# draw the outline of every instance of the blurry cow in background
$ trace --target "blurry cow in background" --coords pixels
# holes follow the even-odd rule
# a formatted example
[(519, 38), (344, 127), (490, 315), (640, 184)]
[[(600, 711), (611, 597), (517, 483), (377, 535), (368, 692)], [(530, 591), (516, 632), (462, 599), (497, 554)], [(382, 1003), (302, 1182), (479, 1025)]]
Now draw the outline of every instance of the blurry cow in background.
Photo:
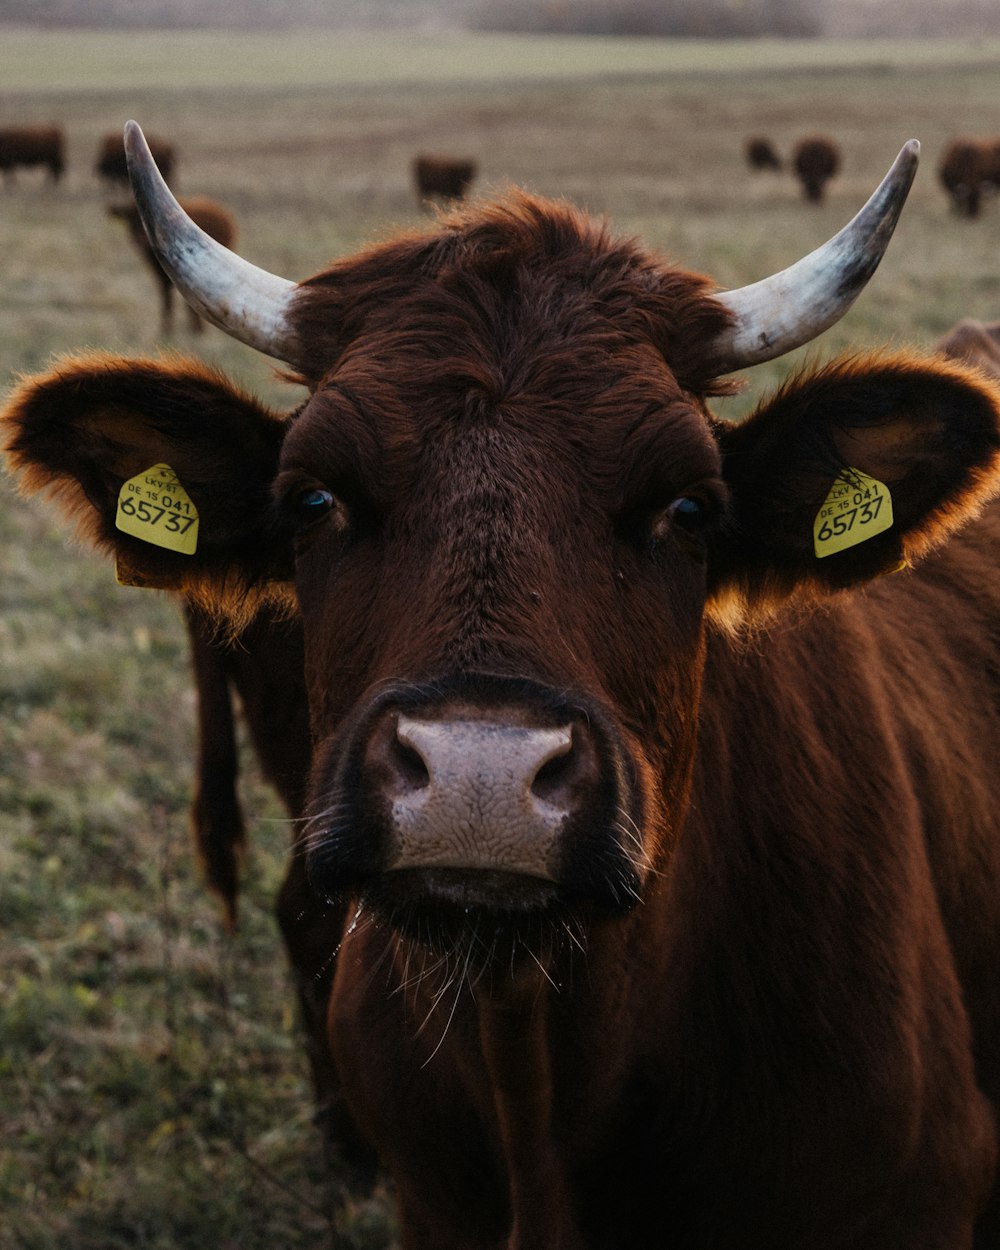
[(937, 350), (944, 355), (974, 365), (994, 377), (1000, 379), (1000, 322), (985, 323), (971, 319), (964, 319), (953, 327), (938, 343)]
[(841, 155), (839, 147), (832, 139), (822, 136), (810, 136), (800, 140), (795, 149), (793, 157), (793, 166), (795, 174), (801, 184), (806, 201), (819, 204), (823, 201), (827, 182), (838, 173), (841, 165)]
[[(127, 186), (129, 181), (124, 147), (120, 133), (108, 133), (101, 140), (95, 165), (95, 172), (100, 179), (112, 183), (118, 183)], [(176, 151), (174, 145), (161, 139), (147, 136), (147, 141), (165, 181), (171, 182), (176, 171)]]
[(25, 126), (0, 129), (0, 169), (3, 173), (5, 184), (13, 183), (14, 171), (17, 167), (47, 167), (50, 181), (57, 183), (64, 171), (65, 164), (64, 151), (65, 143), (62, 128), (54, 126)]
[(976, 219), (981, 211), (983, 193), (1000, 185), (1000, 141), (989, 139), (963, 138), (955, 139), (944, 151), (938, 169), (939, 179), (951, 200), (954, 211), (960, 216)]
[[(161, 329), (164, 334), (171, 333), (173, 322), (173, 285), (154, 255), (134, 203), (109, 206), (108, 215), (125, 220), (133, 242), (155, 275), (161, 291)], [(237, 230), (234, 217), (226, 207), (209, 197), (184, 197), (181, 202), (189, 217), (212, 238), (227, 247), (232, 248), (235, 244)], [(189, 306), (187, 310), (190, 328), (199, 334), (203, 328), (199, 316)]]
[(422, 206), (429, 200), (439, 199), (447, 201), (464, 199), (477, 173), (477, 166), (474, 160), (426, 155), (418, 155), (413, 161), (413, 170), (418, 200)]
[(745, 154), (748, 165), (753, 170), (758, 171), (765, 170), (780, 171), (782, 167), (782, 162), (770, 140), (759, 135), (748, 139), (745, 144)]

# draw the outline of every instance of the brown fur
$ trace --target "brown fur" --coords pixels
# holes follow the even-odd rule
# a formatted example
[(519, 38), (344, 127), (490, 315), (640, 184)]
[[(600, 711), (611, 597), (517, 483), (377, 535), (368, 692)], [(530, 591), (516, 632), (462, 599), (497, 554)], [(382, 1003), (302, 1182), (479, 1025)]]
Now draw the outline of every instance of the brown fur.
[[(124, 221), (135, 246), (155, 276), (161, 295), (161, 332), (168, 335), (173, 329), (173, 285), (156, 258), (150, 245), (135, 203), (108, 207), (108, 214)], [(237, 228), (233, 214), (223, 205), (209, 196), (180, 197), (178, 202), (193, 221), (213, 239), (231, 249), (236, 247)], [(202, 320), (189, 306), (187, 312), (191, 330), (197, 334), (203, 330)]]
[(937, 344), (937, 350), (947, 356), (978, 367), (1000, 381), (1000, 322), (984, 323), (971, 319), (965, 319), (952, 328)]
[(473, 160), (431, 155), (418, 155), (413, 162), (413, 172), (418, 202), (422, 205), (431, 200), (437, 199), (447, 201), (464, 199), (477, 175), (477, 164)]
[(818, 204), (823, 201), (828, 183), (840, 170), (842, 160), (839, 146), (833, 139), (823, 136), (811, 136), (802, 139), (797, 143), (793, 153), (793, 169), (802, 187), (803, 194), (807, 201)]
[[(543, 1250), (670, 1245), (683, 1250), (931, 1250), (999, 1244), (994, 1108), (1000, 1095), (1000, 854), (994, 788), (1000, 765), (1000, 585), (995, 556), (1000, 533), (1000, 393), (977, 369), (911, 352), (859, 355), (794, 379), (740, 427), (712, 421), (711, 337), (727, 320), (707, 284), (560, 206), (516, 196), (455, 211), (438, 229), (374, 247), (303, 284), (296, 310), (308, 404), (282, 422), (201, 366), (82, 357), (20, 384), (6, 410), (8, 451), (26, 489), (55, 491), (74, 512), (93, 511), (87, 532), (159, 582), (227, 605), (268, 582), (296, 588), (313, 737), (310, 829), (293, 856), (280, 910), (300, 979), (335, 965), (325, 1024), (312, 1032), (356, 1123), (395, 1180), (406, 1250)], [(615, 818), (595, 808), (563, 841), (556, 885), (544, 906), (532, 880), (460, 879), (469, 907), (432, 906), (434, 883), (388, 871), (384, 814), (365, 750), (374, 710), (402, 704), (499, 717), (499, 691), (531, 724), (567, 700), (588, 712), (584, 734), (617, 762)], [(203, 513), (205, 551), (176, 557), (114, 533), (114, 502), (122, 479), (159, 459), (172, 465)], [(896, 522), (886, 534), (817, 561), (811, 547), (812, 521), (845, 464), (879, 477), (891, 490)], [(729, 628), (734, 610), (743, 622), (770, 618), (766, 633)], [(701, 528), (675, 501), (701, 501)]]
[(65, 140), (62, 128), (57, 126), (35, 126), (31, 127), (12, 127), (0, 129), (0, 168), (6, 182), (13, 182), (15, 168), (43, 166), (47, 168), (51, 182), (58, 182), (65, 169)]
[(980, 214), (984, 195), (1000, 186), (1000, 141), (993, 139), (982, 139), (961, 137), (951, 142), (942, 154), (938, 169), (939, 180), (952, 201), (952, 207), (959, 216), (975, 218)]
[[(112, 183), (117, 183), (127, 186), (129, 181), (126, 156), (122, 134), (113, 132), (103, 136), (100, 142), (94, 169), (99, 179)], [(177, 155), (175, 145), (158, 137), (146, 135), (146, 142), (164, 180), (170, 183), (176, 174)]]

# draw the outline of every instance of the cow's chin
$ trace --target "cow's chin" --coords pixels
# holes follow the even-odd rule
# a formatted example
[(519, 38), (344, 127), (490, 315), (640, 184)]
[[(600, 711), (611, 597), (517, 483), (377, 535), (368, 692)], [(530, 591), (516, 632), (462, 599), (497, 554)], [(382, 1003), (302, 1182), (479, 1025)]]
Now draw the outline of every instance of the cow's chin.
[(513, 967), (529, 954), (536, 959), (550, 955), (556, 946), (573, 931), (572, 911), (560, 899), (557, 884), (543, 878), (499, 870), (470, 870), (434, 867), (389, 871), (365, 882), (363, 900), (404, 939), (440, 955), (460, 955), (470, 968)]

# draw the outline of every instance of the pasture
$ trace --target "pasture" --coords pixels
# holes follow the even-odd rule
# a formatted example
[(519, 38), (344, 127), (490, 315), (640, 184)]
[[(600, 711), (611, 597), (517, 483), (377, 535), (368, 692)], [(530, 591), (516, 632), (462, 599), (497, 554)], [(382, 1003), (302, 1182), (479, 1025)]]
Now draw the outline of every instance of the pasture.
[[(214, 331), (160, 342), (155, 288), (91, 170), (100, 136), (132, 117), (179, 148), (178, 193), (217, 197), (239, 218), (239, 249), (248, 259), (294, 280), (394, 227), (425, 221), (414, 200), (408, 165), (417, 150), (471, 157), (480, 165), (479, 192), (513, 183), (577, 202), (725, 286), (743, 285), (782, 267), (825, 240), (859, 208), (908, 137), (923, 143), (923, 166), (886, 259), (856, 308), (813, 347), (751, 373), (746, 393), (719, 406), (735, 418), (791, 367), (855, 346), (932, 341), (960, 316), (1000, 319), (1000, 199), (975, 223), (953, 218), (934, 174), (939, 152), (955, 133), (1000, 134), (1000, 44), (655, 44), (441, 37), (412, 44), (341, 37), (176, 35), (153, 51), (152, 37), (21, 33), (3, 41), (0, 125), (58, 122), (67, 130), (68, 174), (55, 189), (30, 169), (0, 191), (0, 378), (42, 367), (53, 353), (95, 346), (128, 353), (196, 351), (269, 399), (292, 407), (299, 395), (262, 358)], [(187, 826), (195, 729), (185, 635), (173, 602), (154, 593), (118, 587), (107, 563), (78, 549), (52, 511), (20, 499), (3, 479), (0, 501), (0, 1250), (329, 1246), (329, 1199), (290, 984), (272, 911), (290, 831), (245, 747), (244, 802), (251, 819), (240, 932), (229, 939), (194, 862)], [(785, 157), (798, 136), (816, 130), (837, 138), (844, 165), (820, 208), (805, 205), (790, 174), (750, 174), (742, 156), (747, 134), (766, 133)], [(336, 1235), (341, 1246), (379, 1247), (393, 1244), (390, 1194), (347, 1205)]]

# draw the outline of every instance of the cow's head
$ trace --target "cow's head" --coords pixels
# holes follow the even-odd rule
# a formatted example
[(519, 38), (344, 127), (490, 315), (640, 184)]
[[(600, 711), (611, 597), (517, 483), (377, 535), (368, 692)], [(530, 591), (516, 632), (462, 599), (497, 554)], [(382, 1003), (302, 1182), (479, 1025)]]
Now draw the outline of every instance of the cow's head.
[[(878, 264), (914, 172), (917, 145), (909, 145), (860, 216), (830, 243), (783, 273), (740, 292), (714, 293), (707, 279), (677, 269), (565, 207), (520, 194), (452, 212), (432, 231), (400, 236), (297, 285), (254, 269), (201, 234), (168, 196), (135, 128), (129, 136), (136, 194), (159, 259), (197, 311), (248, 343), (291, 364), (309, 396), (288, 418), (272, 414), (200, 364), (77, 356), (18, 386), (7, 410), (8, 449), (27, 489), (54, 490), (135, 581), (177, 589), (237, 616), (267, 596), (284, 597), (303, 618), (314, 745), (308, 852), (313, 879), (320, 893), (363, 893), (403, 930), (427, 939), (457, 930), (492, 942), (503, 923), (524, 935), (539, 932), (538, 917), (628, 911), (666, 864), (682, 823), (694, 752), (706, 634), (765, 613), (787, 598), (826, 595), (914, 560), (964, 520), (992, 488), (998, 443), (996, 395), (960, 365), (897, 353), (838, 362), (793, 382), (738, 427), (714, 422), (706, 403), (732, 370), (776, 356), (813, 337), (843, 313)], [(115, 528), (122, 483), (157, 464), (169, 464), (201, 515), (197, 551), (180, 553)], [(894, 524), (861, 544), (816, 558), (813, 521), (845, 466), (879, 479), (892, 493)]]

